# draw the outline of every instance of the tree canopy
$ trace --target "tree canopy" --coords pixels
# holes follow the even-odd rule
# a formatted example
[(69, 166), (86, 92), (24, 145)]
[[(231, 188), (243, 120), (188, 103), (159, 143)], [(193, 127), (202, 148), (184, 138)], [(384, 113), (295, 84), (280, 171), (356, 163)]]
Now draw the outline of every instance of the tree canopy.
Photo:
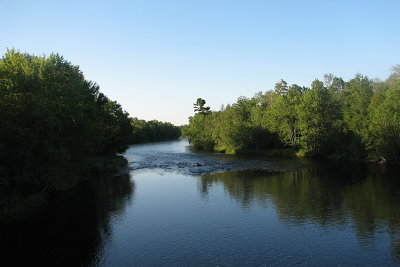
[(211, 114), (210, 108), (208, 105), (207, 107), (205, 106), (206, 102), (204, 99), (200, 98), (198, 98), (196, 102), (196, 103), (192, 104), (194, 105), (194, 109), (195, 113), (204, 115), (208, 115)]
[(214, 111), (210, 116), (200, 116), (201, 112), (200, 106), (204, 106), (205, 101), (199, 97), (196, 103), (195, 115), (189, 118), (189, 126), (182, 132), (196, 148), (203, 149), (221, 151), (228, 153), (240, 153), (246, 151), (254, 152), (278, 148), (283, 149), (295, 149), (298, 154), (311, 156), (374, 161), (400, 165), (400, 65), (393, 67), (393, 72), (386, 81), (372, 80), (360, 74), (356, 74), (353, 79), (346, 82), (341, 78), (330, 74), (324, 75), (324, 81), (314, 80), (310, 87), (302, 87), (296, 84), (289, 85), (283, 79), (276, 84), (274, 90), (258, 93), (253, 98), (239, 97), (237, 102), (218, 111)]
[(128, 145), (132, 130), (131, 122), (127, 114), (117, 102), (111, 100), (99, 91), (99, 86), (92, 82), (85, 80), (84, 76), (78, 66), (73, 65), (58, 54), (40, 57), (22, 53), (9, 49), (0, 61), (0, 189), (3, 193), (19, 191), (24, 193), (59, 190), (67, 187), (81, 179), (83, 173), (91, 171), (97, 158), (123, 153)]

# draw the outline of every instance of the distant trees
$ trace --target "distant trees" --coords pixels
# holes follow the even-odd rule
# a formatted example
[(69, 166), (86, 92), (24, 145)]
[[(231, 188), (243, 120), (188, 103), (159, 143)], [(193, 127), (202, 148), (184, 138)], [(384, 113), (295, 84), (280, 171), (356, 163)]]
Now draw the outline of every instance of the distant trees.
[(181, 136), (181, 132), (180, 128), (168, 122), (162, 122), (155, 120), (148, 121), (142, 120), (138, 120), (140, 119), (136, 118), (131, 118), (132, 134), (130, 139), (130, 143), (132, 144), (170, 140), (179, 138)]
[[(275, 85), (275, 90), (257, 94), (252, 98), (239, 97), (237, 102), (207, 116), (199, 116), (199, 112), (189, 119), (189, 125), (183, 133), (195, 147), (202, 149), (221, 151), (228, 153), (239, 153), (243, 151), (257, 151), (274, 148), (294, 148), (310, 156), (379, 161), (400, 164), (400, 65), (394, 67), (391, 76), (385, 81), (372, 81), (367, 77), (357, 73), (354, 78), (346, 82), (341, 78), (328, 73), (324, 77), (324, 82), (317, 80), (313, 82), (310, 88), (302, 87), (295, 84), (289, 86), (283, 79)], [(205, 105), (199, 98), (197, 103)]]

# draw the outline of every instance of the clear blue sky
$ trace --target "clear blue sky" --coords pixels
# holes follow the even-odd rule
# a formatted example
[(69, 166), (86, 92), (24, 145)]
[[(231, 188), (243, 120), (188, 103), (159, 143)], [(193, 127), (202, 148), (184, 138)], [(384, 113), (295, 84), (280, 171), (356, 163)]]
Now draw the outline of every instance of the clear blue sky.
[(87, 79), (97, 82), (105, 94), (117, 101), (133, 116), (148, 120), (153, 119), (171, 122), (178, 125), (187, 123), (187, 117), (193, 114), (193, 104), (198, 97), (204, 98), (213, 110), (218, 110), (222, 104), (233, 103), (240, 96), (252, 97), (256, 92), (271, 89), (280, 79), (308, 87), (315, 78), (323, 80), (323, 73), (330, 73), (348, 80), (358, 72), (373, 78), (386, 79), (390, 73), (391, 67), (400, 63), (400, 0), (352, 1), (309, 1), (201, 0), (171, 1), (167, 0), (119, 1), (87, 1), (83, 0), (45, 1), (0, 0), (0, 54), (4, 54), (7, 48), (11, 48), (37, 55), (59, 53), (74, 64), (80, 66)]

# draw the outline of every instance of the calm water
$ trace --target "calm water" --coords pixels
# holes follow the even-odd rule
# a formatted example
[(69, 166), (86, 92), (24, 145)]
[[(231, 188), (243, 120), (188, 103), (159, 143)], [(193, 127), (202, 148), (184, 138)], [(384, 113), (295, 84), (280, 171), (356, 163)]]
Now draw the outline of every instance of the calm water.
[(72, 190), (54, 197), (45, 209), (26, 222), (1, 228), (2, 262), (14, 265), (27, 264), (83, 266), (91, 265), (120, 266), (189, 265), (212, 266), (277, 265), (400, 265), (400, 177), (398, 171), (341, 162), (316, 162), (308, 160), (297, 160), (262, 158), (240, 158), (208, 154), (199, 154), (188, 151), (186, 140), (134, 146), (125, 153), (130, 165), (117, 176), (90, 179)]

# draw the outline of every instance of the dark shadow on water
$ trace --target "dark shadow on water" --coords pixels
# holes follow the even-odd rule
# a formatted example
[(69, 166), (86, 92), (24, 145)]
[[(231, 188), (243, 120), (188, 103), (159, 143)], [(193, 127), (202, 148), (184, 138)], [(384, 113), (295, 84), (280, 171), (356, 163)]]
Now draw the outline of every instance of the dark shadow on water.
[(16, 224), (0, 227), (1, 238), (0, 243), (2, 254), (2, 266), (29, 266), (37, 263), (41, 266), (80, 266), (97, 265), (103, 259), (103, 249), (105, 245), (112, 236), (111, 222), (123, 215), (127, 204), (134, 199), (135, 185), (128, 173), (117, 177), (95, 177), (81, 183), (71, 190), (59, 194), (48, 201), (47, 207), (27, 220)]

